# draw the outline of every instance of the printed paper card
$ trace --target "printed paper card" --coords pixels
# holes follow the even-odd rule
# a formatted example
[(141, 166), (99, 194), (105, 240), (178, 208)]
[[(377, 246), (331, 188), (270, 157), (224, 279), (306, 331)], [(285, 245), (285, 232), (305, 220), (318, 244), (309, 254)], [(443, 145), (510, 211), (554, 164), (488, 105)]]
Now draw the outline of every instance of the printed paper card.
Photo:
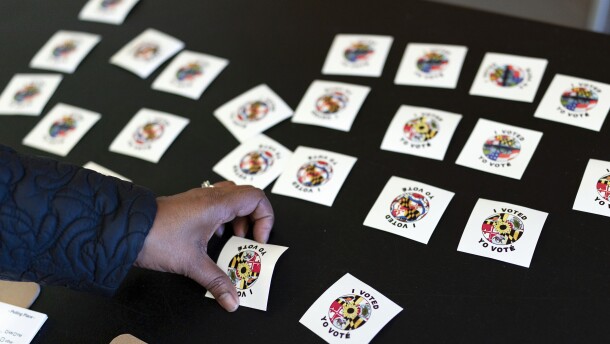
[(478, 121), (466, 144), (458, 157), (456, 164), (491, 173), (517, 179), (521, 178), (539, 143), (543, 133), (541, 132), (492, 121), (480, 118)]
[(185, 43), (173, 37), (153, 29), (148, 29), (132, 40), (114, 55), (110, 59), (111, 63), (130, 71), (137, 75), (142, 79), (146, 78), (168, 59), (179, 51), (183, 49)]
[(479, 199), (472, 212), (462, 236), (458, 247), (459, 251), (490, 258), (529, 268), (540, 234), (548, 214), (540, 211), (512, 204), (483, 199)]
[(294, 152), (289, 162), (280, 176), (274, 185), (272, 193), (293, 197), (328, 206), (331, 207), (343, 184), (356, 161), (357, 158), (329, 151), (301, 146), (299, 146)]
[(292, 152), (282, 145), (266, 136), (261, 134), (241, 144), (226, 156), (213, 167), (213, 171), (220, 175), (224, 178), (232, 181), (239, 185), (252, 185), (263, 190), (279, 176), (290, 159)]
[(112, 143), (109, 149), (110, 151), (131, 156), (155, 163), (159, 161), (161, 157), (184, 128), (189, 123), (189, 119), (171, 114), (154, 110), (143, 108), (134, 116)]
[[(272, 275), (276, 264), (279, 258), (289, 247), (267, 244), (262, 244), (252, 240), (233, 236), (226, 244), (223, 248), (218, 259), (217, 264), (221, 269), (226, 271), (230, 279), (236, 288), (239, 299), (240, 306), (266, 311), (267, 307)], [(208, 291), (205, 296), (209, 298), (214, 298), (212, 294)]]
[(324, 81), (317, 80), (312, 83), (298, 106), (292, 119), (292, 122), (320, 126), (347, 132), (350, 130), (354, 120), (366, 98), (370, 91), (370, 87), (344, 83)]
[(182, 51), (157, 78), (152, 85), (153, 89), (175, 94), (196, 100), (200, 97), (205, 90), (228, 64), (228, 60), (221, 58), (205, 54), (189, 51)]
[(100, 114), (80, 108), (61, 103), (58, 103), (30, 132), (23, 140), (24, 145), (32, 147), (55, 154), (65, 157), (80, 140), (101, 117)]
[(328, 343), (369, 343), (379, 331), (403, 309), (373, 288), (348, 273), (336, 282), (318, 298), (301, 318), (300, 322)]
[(468, 49), (464, 46), (414, 43), (409, 43), (407, 46), (394, 81), (394, 84), (455, 89), (458, 81), (463, 63)]
[(402, 105), (391, 122), (387, 130), (381, 145), (381, 149), (401, 153), (414, 155), (437, 160), (443, 160), (452, 137), (463, 115), (433, 109)]
[(0, 96), (0, 115), (31, 115), (35, 116), (39, 115), (59, 85), (62, 79), (62, 75), (58, 74), (15, 74)]
[(90, 161), (90, 162), (86, 163), (83, 167), (97, 172), (104, 175), (113, 177), (124, 180), (130, 182), (131, 182), (131, 180), (113, 171), (98, 164), (94, 162)]
[(335, 36), (322, 70), (322, 74), (347, 75), (373, 77), (380, 77), (382, 73), (385, 62), (393, 41), (392, 36), (368, 35), (346, 34), (339, 34)]
[(214, 112), (214, 116), (235, 136), (238, 141), (243, 142), (259, 134), (293, 115), (293, 110), (272, 90), (265, 84), (261, 84), (247, 91), (223, 105)]
[(110, 24), (118, 25), (122, 24), (129, 13), (139, 0), (89, 0), (82, 9), (79, 15), (80, 20), (99, 22)]
[(584, 79), (558, 74), (554, 78), (537, 109), (535, 117), (540, 118), (584, 128), (599, 132), (610, 109), (610, 85)]
[(427, 244), (445, 210), (453, 197), (454, 193), (420, 182), (393, 176), (389, 180), (364, 221), (364, 225), (411, 239), (422, 243)]
[(54, 34), (34, 57), (30, 63), (30, 68), (35, 68), (59, 71), (69, 73), (73, 73), (81, 62), (102, 38), (99, 35), (81, 32), (67, 31), (59, 31)]
[(572, 209), (576, 210), (610, 217), (610, 162), (592, 159), (590, 159), (587, 166)]
[(31, 342), (47, 319), (47, 315), (42, 313), (0, 302), (0, 330), (2, 341), (6, 343), (21, 344), (27, 344)]
[(548, 61), (544, 59), (494, 53), (486, 53), (473, 84), (470, 90), (470, 94), (525, 102), (533, 102), (538, 88), (540, 84)]

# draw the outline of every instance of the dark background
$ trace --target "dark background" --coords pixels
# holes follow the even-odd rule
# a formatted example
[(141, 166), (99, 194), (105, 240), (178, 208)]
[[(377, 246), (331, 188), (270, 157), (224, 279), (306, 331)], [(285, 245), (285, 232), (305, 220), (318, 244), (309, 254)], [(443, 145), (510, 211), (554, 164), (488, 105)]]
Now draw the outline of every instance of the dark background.
[[(610, 276), (608, 272), (610, 218), (571, 210), (588, 158), (610, 160), (607, 122), (599, 133), (532, 117), (554, 74), (559, 73), (610, 83), (610, 40), (608, 36), (425, 2), (405, 1), (272, 1), (268, 0), (182, 1), (141, 0), (121, 26), (80, 21), (76, 18), (85, 1), (0, 1), (0, 89), (17, 73), (44, 72), (27, 68), (32, 57), (58, 29), (101, 33), (102, 39), (73, 75), (66, 76), (42, 114), (60, 101), (101, 113), (102, 118), (64, 160), (81, 165), (92, 160), (166, 196), (196, 187), (205, 179), (220, 180), (211, 167), (239, 143), (211, 114), (217, 107), (252, 87), (265, 82), (294, 109), (314, 79), (335, 80), (373, 87), (349, 133), (284, 121), (265, 133), (293, 150), (300, 144), (330, 150), (359, 158), (332, 207), (328, 207), (268, 193), (278, 219), (270, 242), (290, 247), (276, 265), (267, 313), (242, 307), (234, 314), (225, 313), (213, 300), (204, 298), (205, 289), (181, 276), (133, 269), (116, 295), (111, 298), (46, 285), (32, 309), (49, 315), (35, 343), (106, 343), (119, 334), (130, 333), (150, 343), (322, 342), (298, 321), (306, 309), (333, 283), (347, 272), (366, 282), (405, 309), (377, 335), (375, 342), (602, 342), (608, 338)], [(187, 49), (230, 59), (230, 63), (198, 101), (151, 90), (150, 85), (165, 65), (145, 80), (108, 63), (110, 56), (149, 26), (185, 41)], [(455, 251), (468, 217), (478, 197), (504, 201), (550, 213), (529, 269)], [(427, 245), (362, 226), (363, 220), (391, 175), (424, 182), (456, 193)], [(543, 137), (521, 181), (460, 167), (454, 163), (476, 122), (482, 117), (544, 132)], [(379, 150), (387, 126), (401, 104), (429, 107), (464, 114), (443, 162)], [(467, 95), (478, 67), (486, 51), (545, 58), (550, 61), (533, 104)], [(459, 44), (469, 48), (456, 90), (393, 85), (393, 80), (407, 42)], [(156, 164), (107, 151), (112, 140), (142, 106), (187, 117), (192, 121)], [(384, 34), (395, 38), (381, 78), (322, 76), (320, 70), (336, 33)], [(50, 155), (21, 145), (21, 140), (41, 117), (0, 116), (0, 141), (26, 153)], [(211, 241), (210, 254), (215, 260), (228, 236)]]

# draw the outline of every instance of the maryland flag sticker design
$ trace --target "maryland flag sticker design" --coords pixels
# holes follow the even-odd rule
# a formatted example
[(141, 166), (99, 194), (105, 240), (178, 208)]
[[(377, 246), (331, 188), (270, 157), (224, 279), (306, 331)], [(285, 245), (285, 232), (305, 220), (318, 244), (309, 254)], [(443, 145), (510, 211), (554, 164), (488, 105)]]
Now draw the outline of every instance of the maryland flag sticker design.
[(52, 52), (53, 57), (58, 59), (61, 58), (65, 58), (69, 55), (76, 50), (77, 46), (76, 42), (72, 40), (66, 40), (66, 41), (59, 45), (54, 48)]
[(256, 100), (258, 101), (249, 102), (239, 108), (234, 118), (239, 122), (255, 122), (260, 120), (264, 118), (269, 113), (272, 108), (271, 104), (260, 100)]
[(141, 60), (148, 61), (152, 60), (152, 59), (158, 55), (160, 49), (158, 45), (154, 43), (142, 43), (135, 49), (134, 53), (134, 57)]
[(439, 74), (445, 69), (449, 62), (448, 58), (442, 53), (437, 51), (432, 51), (425, 54), (418, 59), (416, 63), (417, 69), (422, 72), (428, 74)]
[(258, 253), (252, 250), (244, 250), (233, 257), (230, 262), (228, 268), (227, 273), (232, 282), (238, 289), (243, 290), (249, 289), (256, 281), (260, 275), (261, 267), (261, 259)]
[(271, 151), (265, 150), (258, 150), (247, 153), (241, 160), (239, 166), (242, 172), (248, 175), (258, 175), (264, 173), (269, 167), (273, 165), (275, 159), (274, 155)]
[(587, 87), (573, 87), (569, 90), (563, 92), (560, 98), (561, 105), (568, 110), (580, 113), (588, 111), (592, 109), (597, 105), (599, 97), (596, 92)]
[(301, 166), (297, 173), (297, 179), (299, 183), (307, 187), (321, 186), (326, 183), (331, 179), (333, 172), (332, 167), (330, 163), (324, 160), (313, 160)]
[(335, 92), (328, 93), (320, 97), (316, 102), (315, 106), (317, 111), (324, 114), (336, 114), (347, 106), (349, 99), (345, 93), (338, 91), (333, 91)]
[(40, 89), (36, 84), (32, 83), (27, 85), (21, 89), (17, 91), (13, 97), (14, 101), (18, 103), (23, 103), (31, 101), (33, 98), (40, 94)]
[(350, 62), (354, 63), (359, 62), (363, 62), (367, 61), (374, 52), (371, 45), (364, 42), (355, 42), (346, 49), (344, 51), (344, 57)]
[(483, 152), (486, 157), (493, 161), (501, 163), (506, 162), (515, 158), (519, 155), (521, 149), (521, 145), (520, 141), (516, 138), (508, 135), (496, 135), (486, 141), (483, 146)]
[(50, 127), (48, 133), (51, 138), (56, 138), (65, 137), (72, 131), (76, 129), (77, 123), (77, 119), (72, 115), (66, 115), (55, 121), (53, 123)]
[(115, 7), (121, 3), (123, 1), (121, 0), (102, 0), (100, 4), (100, 7), (105, 10), (111, 9)]
[(428, 141), (432, 139), (437, 135), (440, 128), (438, 122), (431, 118), (424, 116), (408, 121), (405, 125), (403, 129), (404, 134), (406, 139), (412, 142), (420, 143)]
[(340, 330), (348, 331), (357, 329), (364, 325), (371, 317), (372, 308), (369, 302), (363, 297), (352, 294), (348, 294), (340, 297), (333, 301), (329, 308), (328, 316), (333, 326)]
[(158, 121), (150, 121), (136, 129), (133, 135), (134, 141), (138, 144), (143, 144), (148, 143), (154, 141), (158, 139), (163, 135), (165, 127), (165, 123)]
[(410, 223), (418, 221), (428, 214), (430, 207), (430, 202), (425, 196), (419, 193), (403, 193), (393, 200), (390, 206), (390, 213), (397, 221)]
[(179, 81), (192, 81), (203, 74), (203, 70), (202, 65), (196, 62), (192, 62), (178, 69), (176, 73), (176, 79)]
[(504, 65), (502, 66), (494, 64), (488, 69), (488, 74), (489, 80), (498, 86), (503, 87), (513, 87), (522, 83), (525, 78), (525, 71), (518, 67), (511, 65)]
[(486, 240), (493, 244), (500, 245), (511, 245), (522, 237), (524, 230), (524, 224), (517, 216), (506, 213), (499, 213), (488, 217), (482, 224), (482, 233)]
[(597, 191), (600, 196), (607, 201), (610, 201), (610, 174), (607, 174), (600, 178), (597, 182)]

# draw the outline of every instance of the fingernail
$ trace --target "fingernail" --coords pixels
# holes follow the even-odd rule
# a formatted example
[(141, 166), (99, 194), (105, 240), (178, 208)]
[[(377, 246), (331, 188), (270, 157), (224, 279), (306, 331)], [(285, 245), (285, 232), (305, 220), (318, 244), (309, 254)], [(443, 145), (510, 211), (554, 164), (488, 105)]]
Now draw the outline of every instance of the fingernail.
[(239, 306), (239, 302), (232, 294), (228, 293), (223, 293), (218, 299), (218, 301), (224, 309), (230, 312), (232, 312), (236, 311)]

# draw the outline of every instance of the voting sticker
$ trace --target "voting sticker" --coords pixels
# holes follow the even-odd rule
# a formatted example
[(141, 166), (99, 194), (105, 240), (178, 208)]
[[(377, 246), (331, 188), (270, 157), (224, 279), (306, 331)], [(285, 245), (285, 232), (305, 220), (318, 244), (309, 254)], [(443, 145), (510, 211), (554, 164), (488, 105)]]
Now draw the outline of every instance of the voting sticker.
[(61, 74), (15, 74), (0, 96), (0, 115), (30, 115), (35, 116), (40, 115), (46, 104), (56, 90), (63, 78)]
[(393, 41), (392, 36), (368, 35), (346, 34), (340, 34), (335, 36), (322, 70), (322, 74), (363, 76), (370, 77), (380, 77), (388, 54)]
[(573, 207), (574, 210), (610, 217), (610, 162), (594, 159), (590, 159), (585, 170)]
[[(289, 247), (267, 244), (262, 244), (255, 241), (235, 236), (233, 236), (226, 244), (223, 248), (218, 259), (217, 264), (222, 270), (226, 272), (237, 291), (240, 306), (266, 311), (274, 268), (279, 258)], [(209, 298), (214, 298), (212, 294), (208, 291), (205, 296)]]
[(331, 207), (343, 184), (357, 159), (350, 156), (325, 150), (299, 146), (294, 152), (289, 162), (280, 176), (274, 185), (272, 193), (301, 199), (316, 203), (325, 205)]
[(544, 212), (513, 204), (483, 199), (479, 199), (474, 207), (460, 241), (458, 251), (494, 259), (529, 268), (537, 243), (548, 214)]
[(89, 0), (82, 9), (79, 15), (79, 20), (91, 21), (117, 25), (122, 24), (129, 13), (139, 0)]
[(81, 62), (102, 38), (99, 35), (81, 32), (67, 31), (57, 31), (34, 57), (30, 63), (30, 67), (34, 68), (50, 70), (68, 73), (73, 73)]
[(369, 343), (379, 331), (383, 329), (397, 314), (401, 312), (402, 308), (373, 288), (348, 273), (338, 280), (317, 299), (301, 318), (299, 322), (316, 334), (328, 343)]
[(457, 85), (463, 63), (468, 49), (464, 46), (452, 45), (409, 43), (407, 46), (394, 81), (398, 85), (405, 85), (454, 89)]

